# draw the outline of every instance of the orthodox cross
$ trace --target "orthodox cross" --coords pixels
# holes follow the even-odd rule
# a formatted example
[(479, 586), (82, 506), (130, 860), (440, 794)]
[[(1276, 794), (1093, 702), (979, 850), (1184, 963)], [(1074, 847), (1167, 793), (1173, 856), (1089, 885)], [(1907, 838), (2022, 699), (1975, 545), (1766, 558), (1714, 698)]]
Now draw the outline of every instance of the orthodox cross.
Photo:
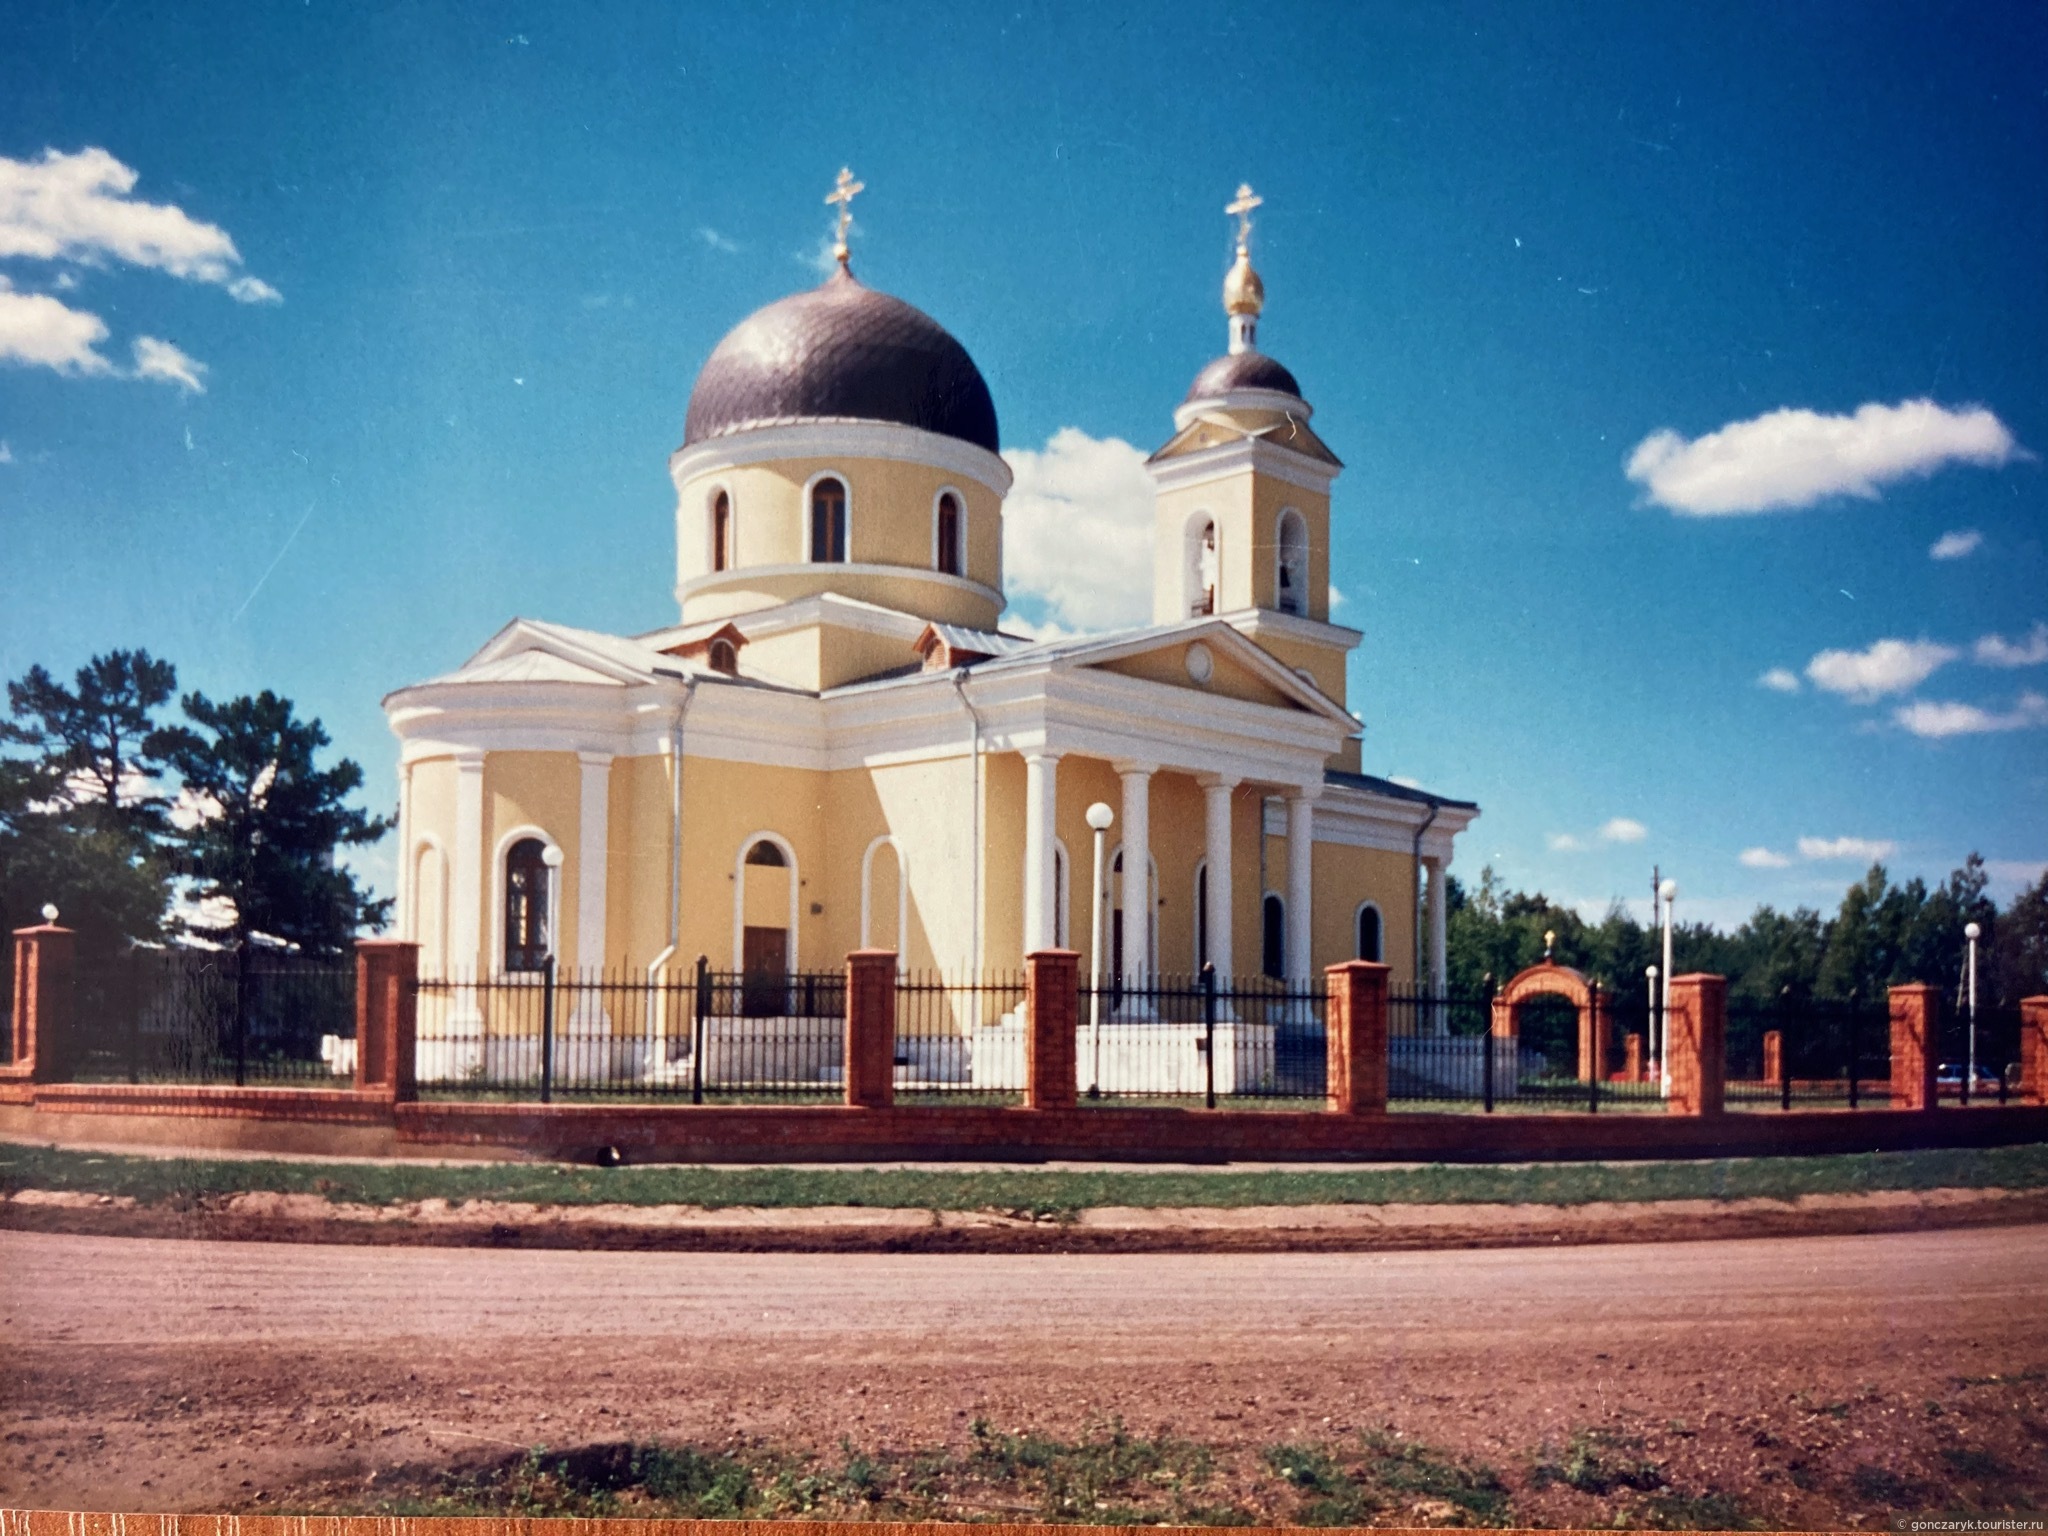
[(836, 238), (834, 253), (836, 259), (843, 267), (848, 264), (850, 255), (847, 238), (851, 223), (850, 205), (854, 197), (864, 189), (864, 183), (854, 179), (850, 169), (843, 167), (836, 178), (835, 189), (826, 195), (824, 202), (838, 206)]
[(1244, 183), (1238, 188), (1236, 198), (1226, 208), (1226, 213), (1238, 219), (1237, 244), (1240, 252), (1247, 250), (1251, 226), (1251, 211), (1262, 205), (1263, 199), (1255, 194), (1249, 183)]

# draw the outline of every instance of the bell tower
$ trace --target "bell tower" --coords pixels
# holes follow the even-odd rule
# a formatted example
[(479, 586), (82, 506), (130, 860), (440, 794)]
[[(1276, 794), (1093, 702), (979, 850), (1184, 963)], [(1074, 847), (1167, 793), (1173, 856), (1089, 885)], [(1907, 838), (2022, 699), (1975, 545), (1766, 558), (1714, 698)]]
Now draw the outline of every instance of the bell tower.
[(1236, 253), (1221, 290), (1228, 328), (1227, 351), (1202, 369), (1174, 415), (1174, 434), (1146, 462), (1155, 490), (1154, 623), (1168, 623), (1211, 614), (1231, 623), (1341, 704), (1346, 697), (1345, 660), (1363, 636), (1329, 620), (1330, 487), (1344, 466), (1308, 425), (1313, 413), (1291, 371), (1255, 346), (1265, 288), (1250, 259), (1251, 214), (1263, 201), (1245, 184), (1225, 211), (1237, 220)]

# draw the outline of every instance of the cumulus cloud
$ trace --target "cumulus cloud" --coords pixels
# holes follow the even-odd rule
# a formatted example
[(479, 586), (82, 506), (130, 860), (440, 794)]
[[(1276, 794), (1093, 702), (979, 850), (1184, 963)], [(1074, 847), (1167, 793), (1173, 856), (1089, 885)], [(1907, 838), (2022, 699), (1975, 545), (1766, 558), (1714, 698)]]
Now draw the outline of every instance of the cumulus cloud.
[(4, 276), (0, 276), (0, 363), (47, 367), (72, 376), (110, 375), (116, 371), (112, 362), (96, 349), (109, 333), (99, 316), (71, 308), (52, 296), (17, 292)]
[(2006, 668), (2030, 666), (2048, 663), (2048, 622), (2037, 622), (2024, 639), (2011, 643), (1995, 633), (1978, 639), (1973, 649), (1974, 659), (1981, 665)]
[(241, 255), (225, 229), (191, 217), (174, 205), (150, 203), (131, 197), (139, 174), (101, 147), (70, 154), (47, 148), (38, 160), (0, 159), (0, 256), (96, 264), (110, 259), (221, 287), (242, 303), (276, 303), (282, 296), (267, 282), (243, 272)]
[(1600, 828), (1599, 835), (1603, 842), (1632, 844), (1645, 841), (1649, 831), (1642, 823), (1627, 817), (1618, 817), (1609, 820)]
[(1797, 675), (1787, 668), (1781, 667), (1772, 667), (1757, 678), (1758, 685), (1767, 689), (1784, 693), (1798, 693), (1801, 686)]
[(1930, 558), (1940, 561), (1961, 559), (1976, 551), (1983, 543), (1983, 535), (1974, 529), (1947, 531), (1929, 548)]
[(1816, 687), (1863, 703), (1910, 690), (1960, 654), (1955, 648), (1926, 640), (1908, 641), (1882, 638), (1864, 651), (1824, 650), (1813, 657), (1806, 668), (1806, 676)]
[(1571, 852), (1582, 851), (1586, 845), (1581, 839), (1569, 833), (1557, 833), (1548, 835), (1547, 844), (1552, 852)]
[(1849, 415), (1826, 415), (1806, 409), (1781, 409), (1689, 440), (1670, 428), (1651, 433), (1635, 448), (1626, 465), (1627, 478), (1645, 487), (1647, 499), (1684, 515), (1738, 515), (1806, 507), (1837, 494), (1875, 500), (1882, 485), (1913, 476), (1927, 476), (1951, 461), (1996, 467), (2025, 452), (1994, 413), (1980, 406), (1952, 410), (1925, 398), (1890, 406), (1871, 401)]
[(135, 363), (134, 378), (174, 384), (188, 393), (203, 393), (205, 388), (200, 376), (206, 371), (206, 366), (192, 358), (172, 343), (156, 338), (145, 336), (136, 339), (133, 345)]
[(1071, 426), (1057, 430), (1042, 450), (1010, 449), (1004, 455), (1016, 478), (1004, 507), (1004, 571), (1009, 594), (1042, 604), (1045, 622), (1066, 634), (1142, 625), (1150, 621), (1154, 491), (1140, 450), (1116, 438), (1097, 439)]
[(1801, 858), (1811, 861), (1832, 861), (1855, 860), (1861, 862), (1875, 862), (1885, 859), (1896, 851), (1897, 843), (1891, 840), (1843, 836), (1830, 839), (1802, 836), (1796, 844)]
[(1739, 863), (1746, 867), (1756, 869), (1779, 869), (1789, 867), (1793, 861), (1789, 856), (1763, 846), (1757, 846), (1742, 850), (1738, 857)]
[(0, 439), (0, 465), (14, 464), (15, 458), (10, 445), (5, 439)]
[(1963, 735), (1999, 733), (2048, 725), (2048, 696), (2030, 691), (2022, 693), (2011, 710), (2000, 712), (1961, 702), (1916, 700), (1895, 710), (1893, 719), (1908, 732), (1923, 738), (1940, 739)]

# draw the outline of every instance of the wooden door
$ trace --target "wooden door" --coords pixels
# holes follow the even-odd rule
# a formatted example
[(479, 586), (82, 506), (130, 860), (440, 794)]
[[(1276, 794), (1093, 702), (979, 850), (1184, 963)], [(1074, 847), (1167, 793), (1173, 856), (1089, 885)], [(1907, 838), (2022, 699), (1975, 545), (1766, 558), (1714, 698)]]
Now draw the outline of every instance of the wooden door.
[(746, 926), (743, 930), (742, 1014), (749, 1017), (781, 1016), (786, 1010), (788, 957), (788, 932), (786, 928)]

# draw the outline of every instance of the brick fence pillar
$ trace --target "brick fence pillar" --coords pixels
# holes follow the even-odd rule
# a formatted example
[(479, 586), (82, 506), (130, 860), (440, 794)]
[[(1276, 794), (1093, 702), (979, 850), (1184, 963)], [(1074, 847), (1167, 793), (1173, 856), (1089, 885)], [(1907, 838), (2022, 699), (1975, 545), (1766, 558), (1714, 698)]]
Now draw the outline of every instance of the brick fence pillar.
[(1026, 956), (1027, 982), (1026, 1017), (1027, 1021), (1025, 1107), (1035, 1109), (1073, 1108), (1077, 1102), (1078, 952), (1054, 949), (1034, 952)]
[(1644, 1079), (1644, 1036), (1639, 1032), (1631, 1032), (1625, 1037), (1624, 1058), (1624, 1080), (1630, 1083), (1641, 1083)]
[(1343, 1114), (1380, 1114), (1387, 1106), (1388, 1051), (1387, 1004), (1390, 970), (1386, 964), (1352, 960), (1326, 967), (1327, 1112)]
[(2025, 1102), (2034, 1105), (2048, 1105), (2048, 994), (2023, 999), (2021, 1005), (2021, 1037), (2020, 1048), (2022, 1097)]
[(11, 1017), (12, 1051), (10, 1075), (38, 1081), (58, 1081), (65, 1072), (73, 1039), (75, 995), (75, 931), (47, 923), (14, 931), (14, 963)]
[(416, 1098), (417, 989), (419, 945), (408, 941), (385, 939), (356, 940), (356, 1001), (357, 1037), (355, 1089), (389, 1094), (396, 1103)]
[(886, 949), (862, 949), (847, 954), (847, 1003), (845, 1057), (845, 1103), (854, 1107), (887, 1108), (893, 1104), (896, 1015), (897, 953)]
[(1608, 1075), (1608, 1065), (1611, 1053), (1611, 1015), (1609, 994), (1603, 989), (1593, 992), (1587, 1003), (1579, 1010), (1578, 1057), (1578, 1074), (1580, 1082), (1605, 1081)]
[(1940, 989), (1925, 983), (1911, 983), (1889, 987), (1890, 1057), (1890, 1106), (1896, 1110), (1933, 1110), (1936, 1106), (1935, 1076), (1940, 1012)]
[(1783, 1084), (1784, 1061), (1783, 1054), (1783, 1035), (1781, 1030), (1769, 1030), (1762, 1035), (1762, 1080), (1770, 1086), (1782, 1088)]
[(1671, 1089), (1667, 1105), (1669, 1113), (1687, 1115), (1714, 1115), (1723, 1111), (1726, 1067), (1726, 978), (1704, 972), (1671, 977), (1668, 1048)]

